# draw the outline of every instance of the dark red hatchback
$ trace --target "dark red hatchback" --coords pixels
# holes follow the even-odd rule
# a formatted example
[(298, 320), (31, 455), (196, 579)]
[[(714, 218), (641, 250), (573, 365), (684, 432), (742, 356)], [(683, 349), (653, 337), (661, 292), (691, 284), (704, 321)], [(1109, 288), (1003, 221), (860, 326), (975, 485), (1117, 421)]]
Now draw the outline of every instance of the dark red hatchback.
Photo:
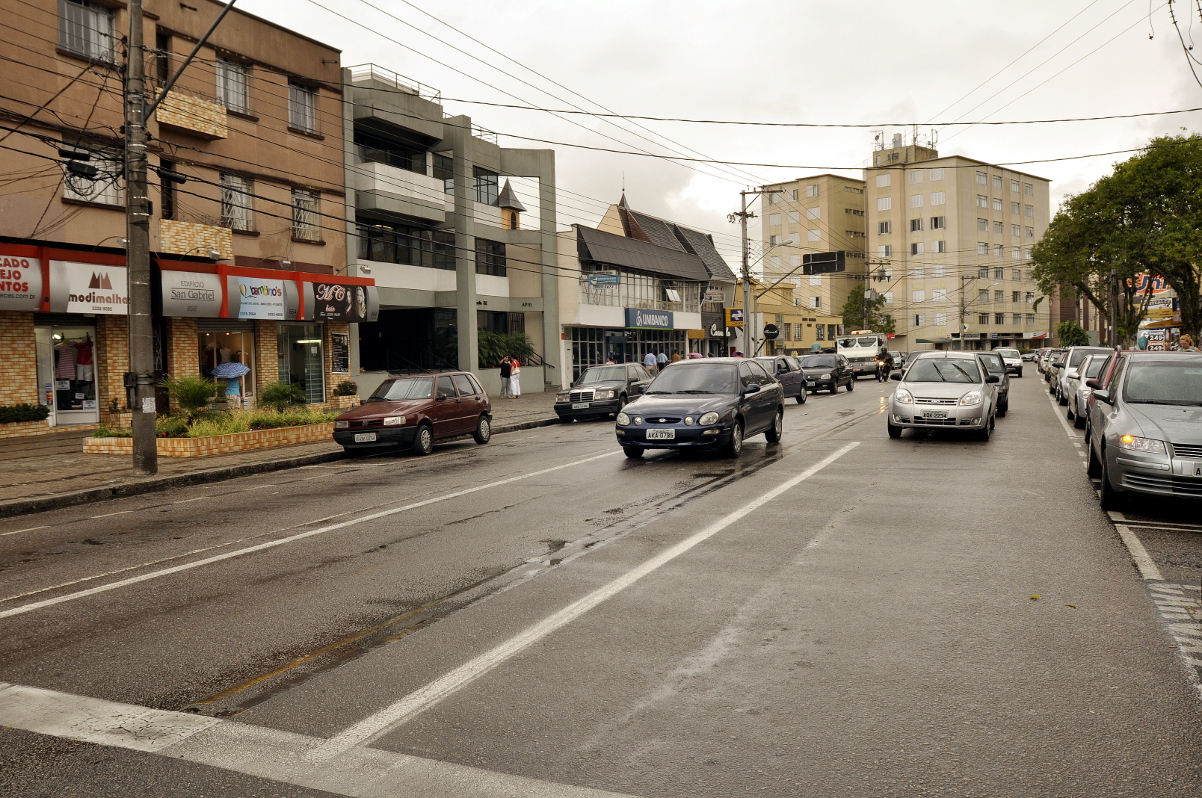
[(340, 415), (335, 422), (334, 438), (348, 453), (410, 446), (416, 454), (425, 455), (432, 451), (434, 441), (471, 434), (479, 445), (487, 443), (491, 436), (491, 404), (488, 396), (474, 375), (466, 371), (391, 377), (383, 382), (363, 404)]

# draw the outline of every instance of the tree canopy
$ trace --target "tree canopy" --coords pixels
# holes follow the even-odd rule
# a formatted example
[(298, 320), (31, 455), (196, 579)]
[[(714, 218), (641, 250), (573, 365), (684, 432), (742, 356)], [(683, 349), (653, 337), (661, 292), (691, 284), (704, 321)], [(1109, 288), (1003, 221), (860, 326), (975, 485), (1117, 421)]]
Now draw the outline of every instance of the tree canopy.
[(894, 320), (891, 315), (881, 312), (886, 302), (886, 298), (882, 294), (869, 302), (868, 319), (865, 318), (865, 287), (863, 283), (857, 282), (850, 290), (848, 298), (841, 311), (844, 328), (849, 329), (866, 329), (881, 333), (890, 334), (896, 332)]

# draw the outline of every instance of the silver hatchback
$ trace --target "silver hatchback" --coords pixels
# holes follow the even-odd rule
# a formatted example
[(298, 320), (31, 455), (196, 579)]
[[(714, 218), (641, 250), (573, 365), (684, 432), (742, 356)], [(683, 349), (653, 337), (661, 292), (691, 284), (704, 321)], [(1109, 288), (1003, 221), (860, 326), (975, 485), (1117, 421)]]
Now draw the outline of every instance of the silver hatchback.
[(887, 427), (890, 438), (899, 438), (904, 429), (955, 429), (973, 431), (980, 440), (988, 440), (994, 427), (997, 410), (997, 388), (999, 377), (990, 373), (978, 356), (971, 352), (926, 353), (911, 363), (903, 374), (895, 372), (890, 378), (900, 383), (889, 400)]

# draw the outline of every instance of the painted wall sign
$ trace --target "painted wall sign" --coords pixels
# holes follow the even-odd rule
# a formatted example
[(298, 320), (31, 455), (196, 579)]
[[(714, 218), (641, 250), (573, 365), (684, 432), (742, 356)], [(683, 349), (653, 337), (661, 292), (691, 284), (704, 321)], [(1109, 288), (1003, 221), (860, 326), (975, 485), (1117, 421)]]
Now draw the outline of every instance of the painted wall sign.
[(161, 274), (163, 310), (163, 315), (169, 317), (194, 317), (215, 318), (219, 317), (224, 297), (221, 278), (216, 274), (167, 270), (163, 270)]
[(338, 374), (349, 374), (349, 335), (345, 333), (331, 333), (331, 372)]
[(42, 294), (42, 275), (40, 259), (4, 255), (0, 257), (0, 309), (35, 311), (40, 309)]
[(314, 282), (306, 284), (306, 318), (316, 320), (336, 320), (356, 323), (377, 321), (379, 312), (378, 294), (374, 286), (350, 285), (338, 283), (327, 283)]
[(50, 264), (50, 304), (52, 312), (123, 315), (128, 315), (128, 302), (127, 271), (125, 267), (52, 260)]
[(626, 328), (633, 329), (674, 330), (674, 321), (673, 312), (643, 309), (627, 308), (625, 312)]
[(299, 297), (295, 281), (237, 275), (229, 275), (227, 279), (228, 301), (228, 318), (249, 319), (263, 319), (281, 321), (298, 319)]

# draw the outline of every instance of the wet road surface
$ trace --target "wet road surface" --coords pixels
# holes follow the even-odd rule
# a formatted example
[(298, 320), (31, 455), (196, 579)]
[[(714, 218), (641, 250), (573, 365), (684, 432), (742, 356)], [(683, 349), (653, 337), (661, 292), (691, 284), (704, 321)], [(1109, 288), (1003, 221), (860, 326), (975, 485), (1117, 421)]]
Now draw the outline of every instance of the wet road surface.
[[(1072, 429), (1061, 424), (1035, 379), (1014, 380), (1010, 411), (987, 444), (944, 433), (887, 439), (882, 408), (891, 386), (861, 380), (854, 391), (788, 405), (782, 444), (752, 438), (740, 459), (652, 452), (639, 462), (622, 458), (609, 423), (575, 424), (439, 447), (431, 457), (389, 456), (307, 468), (0, 521), (0, 683), (0, 747), (0, 794), (177, 795), (552, 795), (616, 793), (640, 795), (1176, 795), (1200, 784), (1198, 693), (1180, 645), (1192, 617), (1165, 616), (1165, 587), (1142, 576), (1086, 480)], [(1172, 541), (1140, 535), (1172, 584), (1196, 584), (1202, 571), (1194, 534), (1171, 527)], [(137, 745), (105, 729), (129, 727), (134, 715)]]

